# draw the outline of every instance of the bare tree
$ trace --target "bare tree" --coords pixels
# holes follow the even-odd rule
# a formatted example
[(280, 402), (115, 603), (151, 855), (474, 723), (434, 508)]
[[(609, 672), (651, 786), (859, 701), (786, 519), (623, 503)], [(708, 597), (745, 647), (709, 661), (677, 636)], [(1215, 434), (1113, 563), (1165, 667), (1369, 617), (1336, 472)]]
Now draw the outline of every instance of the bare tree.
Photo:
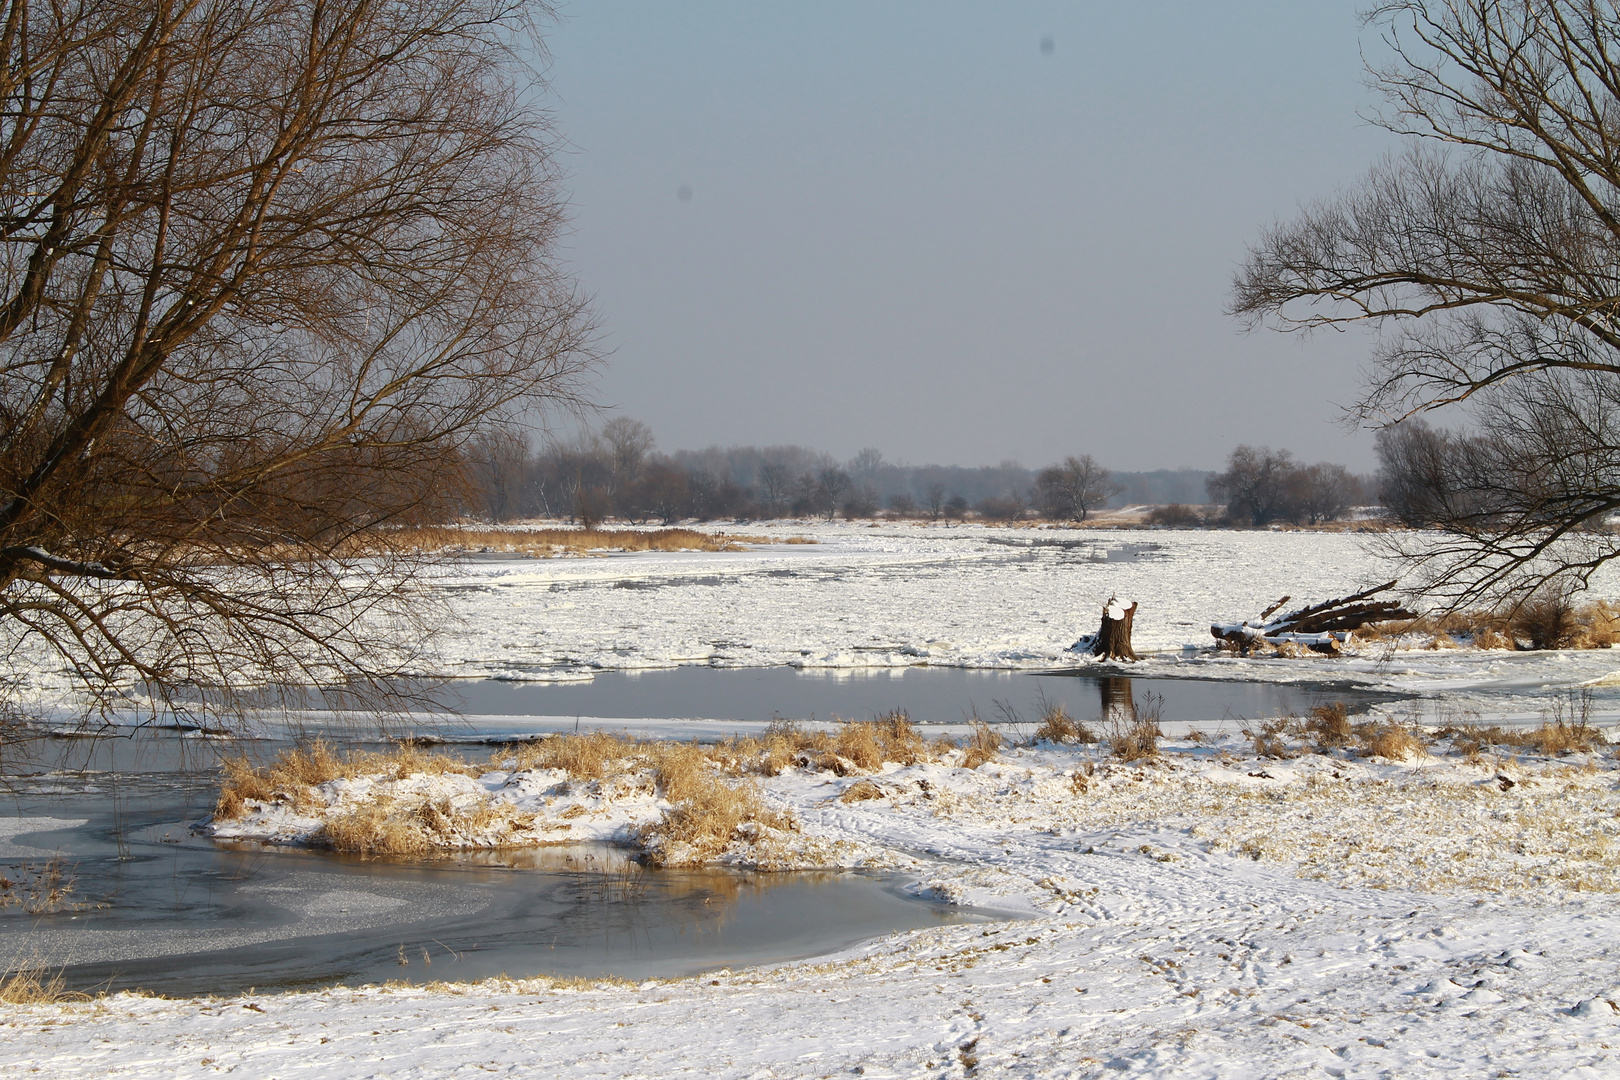
[(867, 519), (875, 516), (880, 504), (876, 489), (870, 485), (852, 484), (841, 505), (842, 511), (846, 520)]
[(1092, 510), (1096, 509), (1124, 488), (1112, 480), (1109, 471), (1101, 466), (1088, 454), (1078, 457), (1070, 456), (1060, 463), (1042, 470), (1037, 478), (1035, 492), (1036, 500), (1044, 516), (1054, 520), (1085, 521)]
[(533, 29), (528, 9), (495, 0), (380, 0), (333, 5), (316, 0), (168, 0), (37, 5), (14, 0), (0, 22), (0, 587), (0, 635), (13, 662), (64, 663), (92, 688), (193, 686), (214, 705), (245, 680), (379, 687), (413, 663), (423, 630), (408, 556), (388, 550), (389, 526), (440, 515), (454, 502), (466, 444), (547, 400), (570, 399), (590, 358), (587, 310), (552, 258), (563, 213), (544, 118), (532, 109), (534, 78), (517, 54)]
[(829, 522), (833, 520), (846, 492), (850, 490), (852, 482), (848, 473), (838, 467), (828, 467), (820, 470), (815, 479), (816, 491), (815, 495)]
[(470, 442), (465, 452), (471, 482), (475, 490), (478, 510), (494, 521), (505, 521), (521, 513), (529, 461), (529, 445), (521, 432), (502, 428), (483, 433)]
[(1308, 208), (1297, 221), (1264, 233), (1237, 279), (1233, 308), (1239, 315), (1289, 328), (1368, 322), (1384, 330), (1374, 357), (1371, 382), (1354, 415), (1380, 425), (1452, 405), (1488, 439), (1427, 434), (1386, 443), (1385, 475), (1400, 506), (1446, 529), (1401, 547), (1417, 585), (1457, 600), (1520, 597), (1555, 579), (1582, 585), (1594, 569), (1620, 552), (1613, 534), (1594, 534), (1588, 523), (1620, 508), (1620, 473), (1612, 450), (1620, 399), (1620, 154), (1615, 153), (1615, 116), (1620, 113), (1620, 15), (1612, 4), (1575, 0), (1399, 0), (1375, 10), (1394, 59), (1372, 73), (1390, 106), (1383, 125), (1412, 139), (1415, 149), (1377, 167), (1349, 194)]
[(1287, 479), (1287, 504), (1292, 518), (1314, 525), (1338, 519), (1354, 504), (1360, 493), (1360, 485), (1343, 465), (1324, 462), (1296, 469)]
[(931, 520), (937, 522), (943, 516), (946, 500), (946, 488), (941, 482), (930, 483), (925, 493), (925, 501)]
[(647, 458), (655, 446), (655, 438), (651, 428), (644, 422), (627, 417), (615, 417), (603, 425), (599, 437), (605, 445), (610, 475), (610, 485), (614, 491), (629, 490), (639, 478)]
[(849, 462), (848, 469), (854, 483), (858, 486), (867, 486), (875, 484), (878, 472), (886, 466), (882, 452), (874, 447), (862, 448)]
[(1229, 516), (1236, 516), (1258, 526), (1289, 516), (1290, 481), (1296, 468), (1291, 454), (1285, 450), (1274, 451), (1267, 447), (1256, 448), (1241, 444), (1229, 455), (1227, 471), (1208, 480), (1209, 493), (1213, 499), (1226, 504)]
[(757, 479), (761, 498), (765, 505), (768, 513), (773, 516), (779, 516), (789, 499), (793, 478), (791, 470), (782, 462), (775, 460), (767, 460), (758, 468)]

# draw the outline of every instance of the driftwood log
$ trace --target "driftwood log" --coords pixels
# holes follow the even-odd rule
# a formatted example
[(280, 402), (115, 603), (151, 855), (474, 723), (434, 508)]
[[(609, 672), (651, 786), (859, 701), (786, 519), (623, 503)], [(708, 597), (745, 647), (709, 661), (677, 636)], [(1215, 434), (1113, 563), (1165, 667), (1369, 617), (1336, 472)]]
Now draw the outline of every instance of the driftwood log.
[(1131, 641), (1134, 616), (1139, 604), (1135, 601), (1127, 607), (1120, 604), (1116, 598), (1112, 597), (1104, 606), (1099, 629), (1094, 637), (1090, 651), (1093, 655), (1110, 660), (1137, 660)]
[(1375, 596), (1396, 587), (1395, 580), (1356, 594), (1311, 605), (1280, 615), (1274, 614), (1292, 598), (1284, 596), (1261, 613), (1257, 620), (1238, 623), (1216, 623), (1211, 626), (1211, 634), (1218, 640), (1233, 646), (1246, 656), (1259, 646), (1277, 648), (1287, 644), (1306, 647), (1318, 652), (1334, 654), (1354, 630), (1378, 622), (1417, 618), (1416, 613), (1407, 610), (1394, 600), (1371, 600)]

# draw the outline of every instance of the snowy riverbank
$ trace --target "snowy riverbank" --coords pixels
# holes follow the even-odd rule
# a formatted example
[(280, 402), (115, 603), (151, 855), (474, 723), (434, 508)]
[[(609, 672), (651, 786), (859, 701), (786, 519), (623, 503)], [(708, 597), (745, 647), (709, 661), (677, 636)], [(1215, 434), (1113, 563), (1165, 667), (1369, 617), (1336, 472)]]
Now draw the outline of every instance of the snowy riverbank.
[(805, 834), (909, 874), (933, 897), (1000, 908), (1016, 921), (899, 934), (812, 963), (636, 985), (498, 981), (424, 989), (400, 987), (177, 1001), (120, 996), (89, 1004), (10, 1008), (0, 1029), (0, 1071), (59, 1076), (432, 1076), (505, 1072), (573, 1077), (752, 1076), (1106, 1076), (1123, 1069), (1140, 1076), (1612, 1075), (1620, 1053), (1620, 916), (1615, 916), (1617, 775), (1610, 751), (1550, 758), (1510, 750), (1472, 760), (1443, 750), (1404, 763), (1318, 754), (1260, 759), (1235, 740), (1220, 745), (1177, 744), (1162, 764), (1106, 762), (1093, 749), (1023, 749), (973, 771), (936, 764), (890, 767), (870, 778), (878, 797), (841, 799), (861, 778), (797, 769), (763, 783), (763, 797), (798, 816)]

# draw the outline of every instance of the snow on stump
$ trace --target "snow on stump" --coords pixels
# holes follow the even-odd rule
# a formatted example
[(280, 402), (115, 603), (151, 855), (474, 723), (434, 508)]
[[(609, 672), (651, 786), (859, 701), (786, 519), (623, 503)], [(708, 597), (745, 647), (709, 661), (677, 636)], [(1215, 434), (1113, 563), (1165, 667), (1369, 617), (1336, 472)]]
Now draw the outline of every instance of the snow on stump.
[(1128, 607), (1123, 606), (1116, 597), (1111, 597), (1103, 607), (1101, 623), (1091, 648), (1092, 654), (1105, 660), (1137, 660), (1131, 641), (1133, 622), (1138, 603), (1134, 602)]

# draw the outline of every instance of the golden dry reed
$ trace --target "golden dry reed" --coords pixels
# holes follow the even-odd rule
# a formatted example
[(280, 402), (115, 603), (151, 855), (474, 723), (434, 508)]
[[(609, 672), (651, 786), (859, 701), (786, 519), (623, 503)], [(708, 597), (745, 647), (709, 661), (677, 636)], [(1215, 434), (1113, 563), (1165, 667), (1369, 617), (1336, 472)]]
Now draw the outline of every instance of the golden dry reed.
[[(988, 725), (977, 721), (965, 748), (945, 737), (927, 741), (901, 710), (871, 720), (840, 723), (835, 730), (812, 730), (786, 720), (773, 723), (759, 736), (738, 737), (711, 745), (639, 740), (604, 732), (557, 735), (515, 748), (499, 764), (508, 770), (562, 770), (572, 782), (593, 784), (610, 781), (656, 791), (670, 806), (661, 820), (645, 827), (640, 835), (648, 862), (687, 862), (713, 858), (735, 840), (759, 839), (762, 830), (791, 831), (797, 827), (790, 814), (770, 808), (747, 778), (802, 767), (844, 776), (880, 772), (887, 764), (910, 765), (960, 754), (959, 764), (970, 769), (997, 758), (1002, 738)], [(226, 760), (214, 814), (220, 821), (240, 818), (256, 803), (288, 805), (307, 812), (324, 809), (319, 786), (334, 779), (373, 776), (402, 780), (419, 773), (480, 775), (485, 769), (451, 753), (429, 752), (405, 742), (390, 751), (341, 753), (320, 740), (288, 750), (262, 768), (242, 758)], [(534, 827), (536, 816), (505, 804), (483, 804), (471, 810), (423, 795), (404, 796), (381, 792), (328, 813), (313, 842), (336, 850), (372, 854), (413, 855), (462, 846), (476, 835), (485, 844), (491, 835), (517, 834)]]
[[(768, 537), (717, 532), (712, 533), (686, 528), (641, 529), (555, 528), (538, 529), (441, 526), (423, 526), (397, 530), (389, 538), (401, 548), (429, 551), (450, 550), (483, 550), (545, 556), (560, 553), (579, 553), (597, 550), (630, 551), (739, 551), (749, 544), (777, 543)], [(794, 538), (786, 542), (803, 543), (815, 542), (804, 538)]]

